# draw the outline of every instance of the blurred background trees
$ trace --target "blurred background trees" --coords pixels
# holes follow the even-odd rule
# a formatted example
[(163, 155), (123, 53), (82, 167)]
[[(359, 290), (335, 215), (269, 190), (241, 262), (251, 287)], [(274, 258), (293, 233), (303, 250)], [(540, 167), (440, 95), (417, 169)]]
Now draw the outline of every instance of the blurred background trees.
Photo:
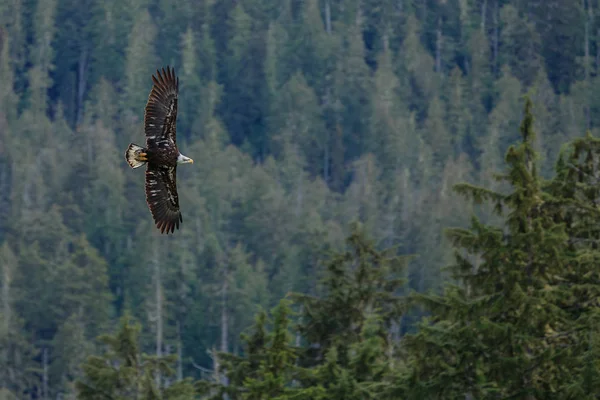
[[(97, 350), (96, 335), (111, 331), (126, 310), (140, 322), (140, 351), (160, 358), (178, 355), (173, 379), (207, 376), (219, 368), (217, 350), (242, 357), (252, 343), (239, 337), (260, 309), (272, 309), (289, 291), (317, 297), (330, 253), (343, 251), (352, 220), (359, 220), (376, 248), (393, 248), (397, 255), (415, 255), (406, 263), (401, 293), (439, 291), (449, 277), (441, 268), (453, 262), (451, 242), (442, 235), (444, 226), (466, 227), (473, 211), (486, 223), (500, 223), (503, 218), (454, 194), (452, 185), (466, 181), (504, 194), (511, 186), (493, 176), (503, 170), (508, 146), (521, 140), (519, 128), (523, 114), (523, 93), (529, 93), (534, 102), (536, 140), (528, 144), (539, 156), (538, 179), (560, 176), (565, 179), (552, 196), (575, 196), (568, 182), (579, 159), (556, 164), (562, 144), (585, 133), (598, 134), (600, 108), (596, 95), (600, 62), (599, 1), (433, 0), (313, 0), (183, 1), (142, 0), (9, 0), (0, 2), (0, 352), (0, 393), (19, 398), (57, 398), (74, 394), (73, 382), (82, 376), (81, 361)], [(173, 237), (158, 237), (145, 204), (142, 173), (130, 170), (121, 156), (128, 142), (142, 140), (143, 109), (156, 67), (174, 65), (181, 82), (178, 130), (180, 148), (198, 162), (177, 174), (185, 224)], [(335, 374), (353, 376), (339, 392), (366, 385), (390, 367), (377, 316), (367, 316), (346, 346), (354, 351)], [(389, 329), (397, 336), (414, 331), (425, 309), (414, 308), (398, 317)], [(327, 382), (325, 363), (304, 378), (289, 372), (298, 382)], [(289, 316), (282, 307), (275, 312), (275, 332), (285, 330)], [(344, 355), (335, 349), (322, 356), (332, 363)], [(593, 233), (577, 231), (578, 241), (592, 240)], [(329, 396), (335, 388), (324, 387), (314, 398)], [(376, 393), (402, 393), (402, 387), (389, 387)], [(276, 359), (289, 348), (268, 349)], [(265, 382), (246, 382), (254, 392)]]

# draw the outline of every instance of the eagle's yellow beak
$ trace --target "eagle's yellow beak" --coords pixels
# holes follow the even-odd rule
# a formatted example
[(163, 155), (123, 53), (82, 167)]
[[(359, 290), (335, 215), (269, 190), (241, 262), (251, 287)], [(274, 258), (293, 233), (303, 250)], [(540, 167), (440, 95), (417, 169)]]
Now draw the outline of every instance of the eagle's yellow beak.
[(192, 159), (181, 154), (180, 153), (177, 159), (177, 163), (180, 164), (188, 163), (192, 163), (194, 162), (193, 159)]

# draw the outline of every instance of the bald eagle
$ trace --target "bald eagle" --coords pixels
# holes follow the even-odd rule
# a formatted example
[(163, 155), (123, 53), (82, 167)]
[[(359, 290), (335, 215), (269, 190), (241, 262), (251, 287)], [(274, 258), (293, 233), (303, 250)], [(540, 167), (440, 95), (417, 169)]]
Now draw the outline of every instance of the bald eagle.
[(167, 66), (166, 72), (162, 67), (162, 74), (158, 69), (156, 76), (152, 75), (153, 86), (145, 108), (144, 125), (146, 140), (146, 147), (130, 143), (125, 154), (126, 162), (134, 169), (146, 165), (145, 184), (146, 201), (150, 210), (157, 228), (163, 233), (173, 233), (182, 221), (176, 184), (176, 170), (178, 164), (193, 163), (192, 159), (181, 154), (177, 148), (176, 139), (177, 98), (178, 94), (178, 79), (175, 75), (174, 69)]

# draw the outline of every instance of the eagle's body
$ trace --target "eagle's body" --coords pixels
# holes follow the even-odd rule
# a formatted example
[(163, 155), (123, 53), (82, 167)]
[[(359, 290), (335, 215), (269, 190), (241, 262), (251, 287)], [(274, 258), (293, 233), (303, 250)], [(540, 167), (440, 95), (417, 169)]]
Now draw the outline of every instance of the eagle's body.
[(182, 216), (180, 211), (176, 183), (176, 172), (177, 164), (184, 163), (193, 163), (193, 160), (181, 154), (177, 148), (176, 139), (177, 98), (178, 94), (178, 79), (175, 75), (174, 70), (167, 67), (167, 70), (157, 71), (157, 77), (151, 76), (154, 83), (145, 108), (144, 122), (146, 141), (146, 146), (142, 147), (131, 143), (126, 152), (125, 157), (128, 163), (133, 168), (137, 168), (147, 164), (145, 186), (146, 200), (157, 227), (163, 233), (174, 232), (175, 228), (179, 229), (179, 225), (182, 220)]

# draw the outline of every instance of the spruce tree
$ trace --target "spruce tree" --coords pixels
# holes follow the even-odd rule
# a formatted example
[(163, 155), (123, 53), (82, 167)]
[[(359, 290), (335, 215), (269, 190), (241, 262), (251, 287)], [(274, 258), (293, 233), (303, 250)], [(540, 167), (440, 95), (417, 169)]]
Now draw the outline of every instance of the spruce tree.
[[(242, 355), (219, 353), (219, 372), (226, 375), (227, 384), (204, 382), (197, 384), (202, 392), (210, 394), (212, 399), (273, 399), (371, 399), (383, 393), (389, 382), (384, 382), (395, 362), (395, 349), (389, 329), (397, 322), (404, 308), (404, 300), (397, 294), (402, 282), (400, 278), (404, 260), (395, 256), (393, 249), (378, 251), (357, 224), (347, 239), (347, 250), (331, 256), (323, 275), (320, 297), (291, 293), (292, 302), (283, 299), (272, 312), (272, 324), (265, 312), (259, 313), (249, 335), (243, 335), (244, 346)], [(300, 308), (296, 328), (296, 343), (292, 345), (291, 327), (292, 321), (292, 308)]]
[(359, 225), (355, 224), (348, 238), (345, 251), (333, 255), (326, 265), (318, 295), (292, 294), (301, 309), (299, 322), (297, 326), (302, 346), (300, 350), (298, 362), (300, 370), (297, 376), (306, 398), (329, 399), (355, 399), (372, 398), (382, 393), (385, 385), (380, 385), (388, 370), (394, 362), (395, 348), (390, 332), (394, 331), (405, 308), (404, 298), (398, 295), (403, 283), (403, 274), (406, 258), (396, 256), (393, 248), (378, 250)]
[(194, 399), (194, 385), (188, 379), (176, 382), (164, 389), (160, 389), (156, 386), (155, 375), (160, 372), (163, 376), (173, 375), (174, 371), (171, 366), (175, 360), (175, 356), (155, 357), (141, 352), (138, 340), (142, 325), (131, 320), (127, 313), (121, 318), (118, 331), (113, 335), (105, 334), (98, 338), (107, 347), (103, 355), (90, 355), (82, 366), (84, 376), (75, 383), (78, 393), (78, 398), (84, 400), (97, 400), (109, 398), (117, 400), (135, 399), (142, 400), (160, 399), (173, 400)]
[(281, 400), (288, 399), (287, 395), (295, 390), (289, 386), (293, 379), (297, 357), (297, 352), (291, 344), (292, 340), (290, 330), (292, 309), (289, 300), (281, 300), (271, 313), (271, 319), (263, 310), (255, 316), (255, 322), (248, 333), (242, 335), (243, 347), (243, 356), (238, 356), (222, 352), (218, 354), (220, 369), (227, 377), (228, 385), (215, 384), (205, 381), (197, 383), (201, 393), (209, 394), (211, 399), (223, 399), (227, 397), (232, 400), (245, 399), (250, 400), (277, 399)]
[(555, 390), (555, 384), (565, 378), (565, 371), (556, 366), (565, 352), (548, 333), (554, 327), (562, 325), (567, 313), (556, 304), (555, 278), (570, 261), (567, 251), (568, 237), (563, 223), (556, 221), (553, 209), (547, 205), (554, 202), (553, 196), (542, 190), (542, 181), (537, 172), (531, 100), (527, 99), (521, 129), (521, 143), (508, 149), (506, 156), (506, 173), (497, 176), (510, 187), (507, 194), (468, 184), (460, 184), (455, 187), (458, 192), (477, 203), (488, 202), (504, 220), (503, 226), (486, 225), (474, 216), (470, 229), (450, 229), (446, 232), (456, 247), (454, 264), (449, 268), (456, 283), (448, 285), (442, 295), (428, 294), (413, 296), (433, 314), (420, 325), (420, 331), (405, 340), (412, 354), (412, 369), (406, 381), (407, 395), (413, 397), (439, 399), (470, 395), (476, 398), (545, 398)]
[(562, 362), (562, 368), (571, 372), (571, 378), (556, 384), (558, 392), (568, 398), (595, 399), (600, 390), (600, 364), (598, 360), (600, 345), (597, 338), (600, 331), (600, 308), (597, 300), (600, 296), (600, 274), (597, 267), (600, 256), (598, 241), (600, 237), (600, 229), (597, 222), (600, 215), (597, 205), (599, 200), (598, 180), (600, 164), (600, 140), (588, 133), (585, 137), (578, 138), (564, 145), (556, 165), (556, 176), (546, 187), (555, 196), (556, 220), (564, 223), (569, 239), (566, 251), (573, 257), (568, 264), (564, 264), (562, 273), (556, 285), (558, 305), (567, 313), (567, 317), (562, 324), (550, 327), (549, 334), (559, 339), (559, 345), (569, 348), (568, 356)]

